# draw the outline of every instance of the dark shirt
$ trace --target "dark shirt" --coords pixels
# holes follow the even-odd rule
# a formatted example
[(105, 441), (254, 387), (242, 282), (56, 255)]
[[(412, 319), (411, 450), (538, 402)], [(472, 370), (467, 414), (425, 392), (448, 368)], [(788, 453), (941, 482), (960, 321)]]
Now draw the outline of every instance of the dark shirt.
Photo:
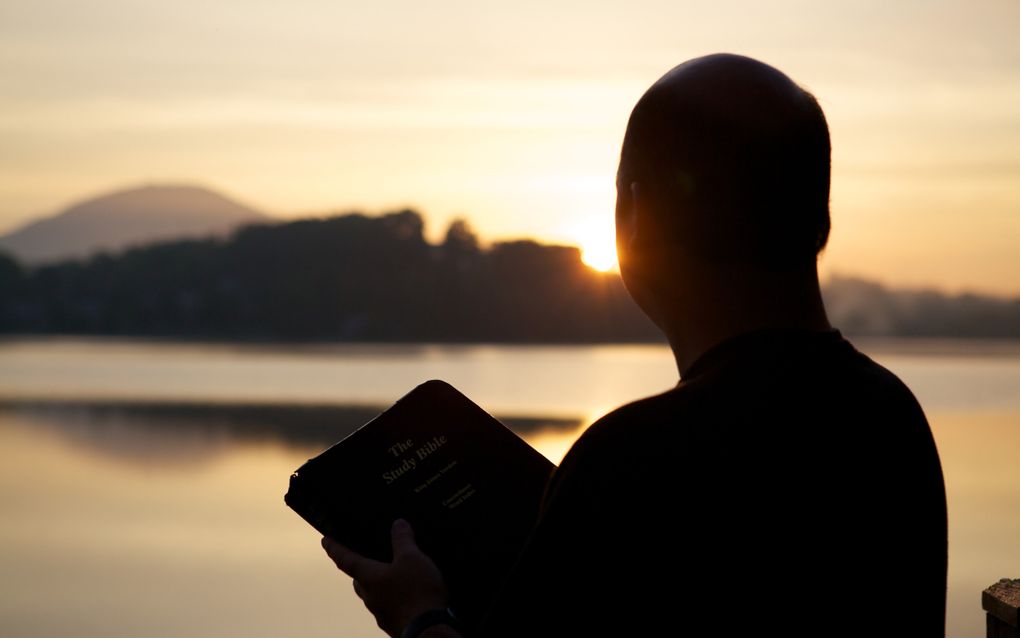
[(944, 635), (947, 552), (946, 498), (939, 459), (927, 421), (913, 395), (897, 377), (858, 351), (835, 330), (824, 332), (769, 330), (742, 335), (716, 346), (697, 360), (675, 389), (620, 407), (593, 424), (569, 451), (549, 484), (538, 525), (479, 633), (483, 636), (588, 635), (745, 635), (768, 629), (783, 635)]

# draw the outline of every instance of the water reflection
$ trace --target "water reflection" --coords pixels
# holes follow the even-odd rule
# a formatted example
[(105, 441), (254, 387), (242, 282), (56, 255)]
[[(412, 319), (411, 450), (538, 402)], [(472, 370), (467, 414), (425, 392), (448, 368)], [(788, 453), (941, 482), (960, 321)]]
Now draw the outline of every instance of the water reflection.
[[(329, 346), (243, 347), (70, 340), (49, 342), (0, 341), (0, 553), (0, 635), (9, 636), (340, 636), (355, 638), (381, 635), (344, 578), (323, 556), (316, 533), (282, 503), (289, 475), (300, 463), (367, 421), (409, 389), (426, 378), (446, 378), (557, 463), (586, 425), (610, 408), (673, 385), (677, 376), (667, 350), (656, 347)], [(943, 463), (949, 500), (950, 550), (947, 636), (963, 638), (983, 633), (980, 590), (1001, 577), (1020, 577), (1020, 397), (1020, 348), (948, 344), (894, 343), (861, 345), (906, 381), (926, 409)]]
[[(0, 406), (0, 547), (0, 635), (44, 637), (283, 636), (368, 638), (382, 635), (349, 586), (350, 582), (322, 554), (317, 533), (282, 503), (290, 473), (310, 456), (379, 413), (376, 407), (66, 403), (7, 403)], [(503, 420), (526, 437), (573, 440), (580, 425), (576, 419), (513, 417)]]
[[(104, 402), (8, 402), (0, 402), (0, 423), (5, 415), (17, 416), (12, 420), (38, 432), (48, 432), (82, 451), (129, 463), (163, 467), (195, 467), (229, 451), (232, 445), (251, 442), (277, 444), (311, 454), (340, 440), (379, 414), (384, 407), (361, 405), (329, 405), (325, 406)], [(581, 418), (568, 419), (556, 417), (496, 416), (518, 435), (538, 440), (560, 457), (563, 440), (571, 442), (584, 423)]]
[[(139, 457), (110, 456), (101, 444), (87, 452), (62, 434), (16, 411), (0, 413), (0, 511), (0, 634), (13, 637), (226, 636), (349, 636), (357, 638), (379, 635), (348, 586), (323, 557), (316, 533), (284, 506), (282, 498), (288, 475), (307, 455), (279, 444), (232, 441), (186, 471), (144, 463)], [(148, 434), (161, 432), (146, 445), (154, 448), (166, 442), (166, 431), (147, 430)], [(70, 423), (64, 432), (78, 432), (76, 442), (87, 432)]]

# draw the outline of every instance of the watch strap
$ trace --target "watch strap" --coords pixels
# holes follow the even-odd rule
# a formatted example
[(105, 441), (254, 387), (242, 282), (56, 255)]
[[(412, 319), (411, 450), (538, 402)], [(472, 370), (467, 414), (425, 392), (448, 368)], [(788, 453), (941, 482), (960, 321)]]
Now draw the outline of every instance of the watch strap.
[(460, 624), (458, 620), (448, 608), (442, 609), (431, 609), (420, 614), (411, 620), (401, 634), (400, 638), (416, 638), (427, 629), (436, 625), (443, 624), (449, 625), (454, 629), (460, 631)]

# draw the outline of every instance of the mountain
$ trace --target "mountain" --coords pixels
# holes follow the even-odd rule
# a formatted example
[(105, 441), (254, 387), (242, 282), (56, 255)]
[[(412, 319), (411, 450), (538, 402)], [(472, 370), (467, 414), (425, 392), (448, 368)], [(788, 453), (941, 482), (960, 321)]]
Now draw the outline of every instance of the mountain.
[(249, 222), (266, 221), (267, 215), (206, 188), (186, 185), (150, 185), (107, 194), (75, 204), (56, 215), (32, 222), (0, 238), (0, 251), (7, 251), (23, 263), (35, 264), (71, 258), (86, 257), (100, 251), (117, 252), (125, 248), (158, 240), (225, 235), (238, 226)]

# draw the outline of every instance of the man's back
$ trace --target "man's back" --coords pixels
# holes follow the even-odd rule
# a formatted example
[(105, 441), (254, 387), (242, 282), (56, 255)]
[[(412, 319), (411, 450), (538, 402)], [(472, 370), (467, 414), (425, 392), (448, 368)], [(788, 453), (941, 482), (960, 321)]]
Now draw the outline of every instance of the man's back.
[(837, 331), (769, 330), (734, 337), (699, 358), (676, 389), (620, 408), (593, 425), (568, 454), (548, 490), (543, 517), (482, 634), (645, 633), (774, 628), (788, 635), (894, 633), (901, 621), (911, 635), (943, 635), (946, 574), (946, 508), (940, 464), (927, 422), (911, 393), (896, 377), (854, 349)]

